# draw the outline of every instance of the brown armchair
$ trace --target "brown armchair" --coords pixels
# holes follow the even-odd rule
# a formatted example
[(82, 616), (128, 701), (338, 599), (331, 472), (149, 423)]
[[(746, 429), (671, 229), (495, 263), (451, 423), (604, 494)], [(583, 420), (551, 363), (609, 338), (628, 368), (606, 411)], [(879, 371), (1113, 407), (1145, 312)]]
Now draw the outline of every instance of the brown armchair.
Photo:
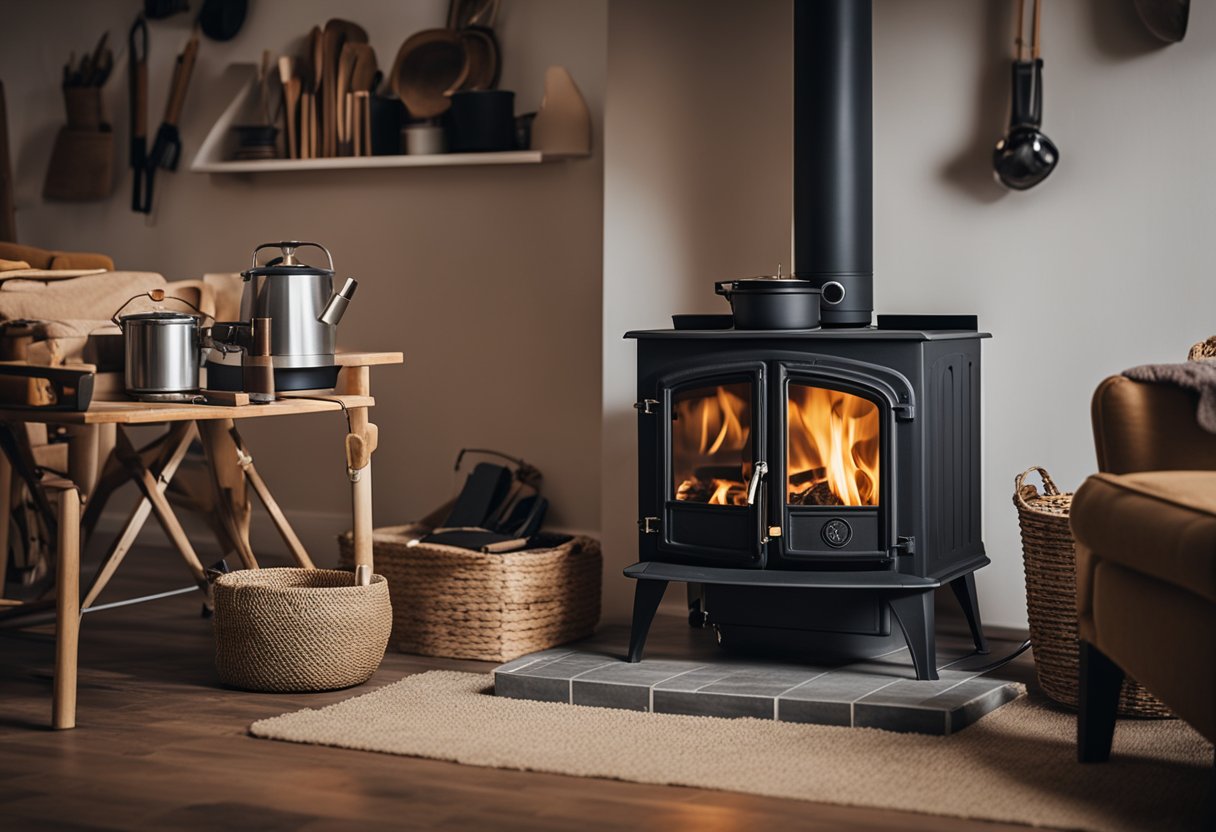
[(1076, 541), (1080, 654), (1078, 758), (1085, 763), (1109, 758), (1119, 691), (1125, 674), (1132, 676), (1208, 739), (1216, 741), (1216, 434), (1206, 433), (1196, 422), (1197, 396), (1178, 388), (1112, 376), (1098, 387), (1092, 402), (1093, 428), (1100, 472), (1085, 481), (1073, 500), (1071, 522)]

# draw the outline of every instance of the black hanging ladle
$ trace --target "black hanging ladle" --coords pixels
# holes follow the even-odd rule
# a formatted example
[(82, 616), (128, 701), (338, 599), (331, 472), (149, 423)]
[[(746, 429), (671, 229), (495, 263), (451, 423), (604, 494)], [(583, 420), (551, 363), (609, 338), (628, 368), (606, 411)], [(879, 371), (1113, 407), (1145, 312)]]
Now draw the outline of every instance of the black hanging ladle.
[(1042, 182), (1056, 167), (1060, 155), (1056, 145), (1040, 130), (1042, 115), (1042, 76), (1043, 62), (1039, 55), (1040, 0), (1034, 0), (1030, 61), (1026, 60), (1022, 35), (1024, 0), (1019, 0), (1017, 48), (1017, 57), (1012, 66), (1012, 90), (1010, 124), (1007, 134), (997, 142), (993, 155), (993, 165), (997, 180), (1013, 190), (1026, 190)]

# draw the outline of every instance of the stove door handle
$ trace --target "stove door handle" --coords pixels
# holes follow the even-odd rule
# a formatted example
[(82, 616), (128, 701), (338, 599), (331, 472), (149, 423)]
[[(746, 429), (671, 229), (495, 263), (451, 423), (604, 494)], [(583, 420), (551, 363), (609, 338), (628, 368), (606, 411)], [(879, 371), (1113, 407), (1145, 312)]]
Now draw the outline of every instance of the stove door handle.
[(748, 486), (747, 497), (747, 504), (751, 506), (755, 505), (756, 500), (760, 484), (768, 472), (768, 467), (766, 462), (757, 460), (754, 464), (753, 473)]

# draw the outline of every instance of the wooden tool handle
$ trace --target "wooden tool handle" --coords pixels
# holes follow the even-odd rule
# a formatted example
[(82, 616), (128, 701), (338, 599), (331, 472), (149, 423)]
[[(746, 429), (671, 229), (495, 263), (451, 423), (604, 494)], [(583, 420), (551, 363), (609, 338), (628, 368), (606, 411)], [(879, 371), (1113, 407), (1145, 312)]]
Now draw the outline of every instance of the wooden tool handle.
[(199, 44), (197, 36), (193, 36), (179, 57), (167, 106), (164, 119), (165, 123), (176, 126), (181, 114), (197, 55)]
[(132, 70), (131, 111), (131, 134), (132, 138), (146, 137), (148, 132), (147, 116), (148, 78), (147, 62), (139, 61), (134, 66)]

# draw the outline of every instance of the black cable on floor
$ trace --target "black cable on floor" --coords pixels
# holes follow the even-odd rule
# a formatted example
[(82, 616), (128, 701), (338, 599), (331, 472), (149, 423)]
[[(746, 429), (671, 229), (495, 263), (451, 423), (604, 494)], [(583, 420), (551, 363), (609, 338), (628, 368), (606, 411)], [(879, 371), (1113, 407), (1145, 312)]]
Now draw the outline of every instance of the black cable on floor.
[[(1031, 642), (1028, 638), (1018, 647), (1010, 653), (988, 664), (978, 667), (969, 667), (965, 668), (966, 672), (984, 673), (992, 671), (1004, 666), (1023, 653), (1031, 647)], [(982, 655), (976, 653), (972, 655)]]

